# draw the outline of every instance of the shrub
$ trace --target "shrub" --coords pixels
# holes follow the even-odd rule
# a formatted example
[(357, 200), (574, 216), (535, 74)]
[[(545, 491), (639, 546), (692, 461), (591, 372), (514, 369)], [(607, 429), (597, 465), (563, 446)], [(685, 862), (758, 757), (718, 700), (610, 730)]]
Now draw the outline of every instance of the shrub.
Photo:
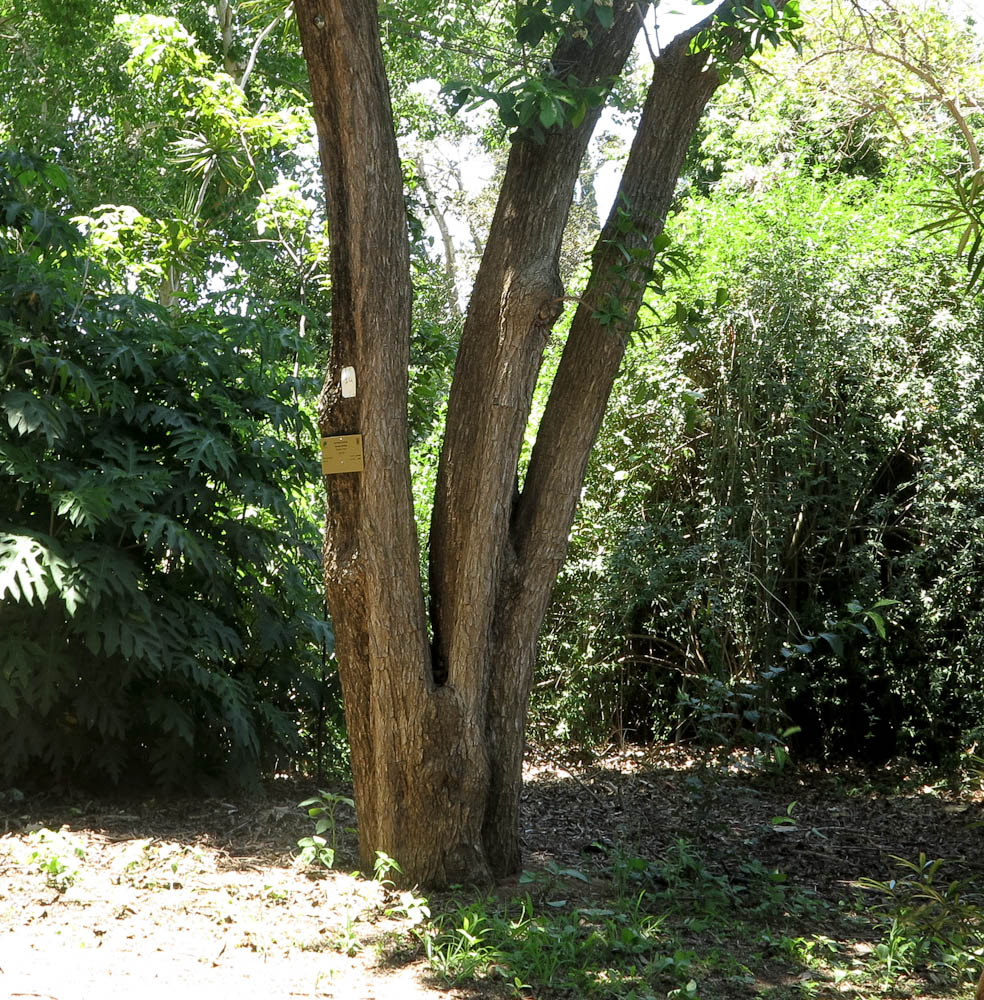
[[(915, 227), (905, 194), (855, 178), (825, 187), (793, 179), (739, 208), (720, 198), (693, 203), (677, 225), (683, 242), (701, 242), (702, 258), (671, 317), (634, 346), (589, 473), (588, 489), (548, 624), (539, 707), (559, 729), (577, 736), (698, 737), (732, 743), (777, 730), (776, 708), (802, 728), (798, 746), (812, 753), (882, 757), (903, 749), (938, 757), (957, 748), (960, 734), (979, 725), (984, 607), (976, 581), (984, 572), (984, 541), (975, 525), (984, 491), (980, 434), (984, 380), (980, 301), (963, 297), (956, 264), (908, 234)], [(894, 600), (886, 637), (851, 626), (880, 599)], [(807, 641), (826, 632), (833, 641)]]
[(293, 332), (206, 306), (182, 314), (110, 289), (81, 252), (82, 238), (52, 212), (30, 202), (31, 185), (53, 199), (66, 180), (57, 170), (11, 155), (0, 163), (0, 664), (0, 780), (14, 782), (136, 780), (173, 787), (208, 778), (240, 782), (255, 778), (261, 765), (297, 743), (298, 713), (312, 693), (312, 660), (331, 633), (319, 614), (317, 528), (294, 508), (317, 477), (312, 423), (297, 401), (311, 391), (308, 380), (293, 373), (294, 356), (306, 348)]

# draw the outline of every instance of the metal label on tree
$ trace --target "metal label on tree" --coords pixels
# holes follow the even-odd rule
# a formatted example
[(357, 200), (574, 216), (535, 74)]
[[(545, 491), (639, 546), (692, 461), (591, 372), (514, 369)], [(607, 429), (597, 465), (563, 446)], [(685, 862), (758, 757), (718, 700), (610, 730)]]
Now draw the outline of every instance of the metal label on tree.
[(361, 434), (321, 437), (322, 461), (322, 474), (327, 475), (354, 472), (361, 472), (364, 468), (362, 438)]

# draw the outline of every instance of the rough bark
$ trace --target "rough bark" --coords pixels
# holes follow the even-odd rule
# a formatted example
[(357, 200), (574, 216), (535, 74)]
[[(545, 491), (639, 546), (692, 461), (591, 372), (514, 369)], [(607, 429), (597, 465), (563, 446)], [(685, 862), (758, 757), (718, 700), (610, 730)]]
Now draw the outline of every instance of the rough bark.
[[(591, 277), (577, 309), (540, 425), (523, 489), (512, 508), (510, 539), (514, 558), (497, 603), (495, 662), (489, 700), (490, 730), (507, 731), (525, 725), (537, 636), (547, 608), (553, 583), (564, 562), (570, 531), (590, 455), (644, 293), (647, 272), (653, 263), (652, 243), (663, 229), (684, 157), (702, 112), (720, 81), (716, 69), (706, 68), (706, 58), (689, 54), (690, 40), (702, 25), (673, 41), (657, 60), (640, 123), (612, 211), (593, 252)], [(511, 740), (489, 741), (502, 749), (486, 817), (489, 852), (508, 868), (515, 848), (501, 833), (517, 827), (519, 809), (521, 758), (515, 758)], [(625, 316), (617, 325), (602, 323), (598, 308), (615, 296)], [(645, 249), (647, 254), (626, 272), (624, 251)], [(627, 216), (633, 225), (625, 233)]]
[[(456, 686), (469, 688), (471, 698), (480, 699), (484, 694), (487, 651), (496, 594), (502, 574), (518, 459), (543, 350), (561, 308), (563, 289), (557, 272), (560, 246), (582, 158), (601, 110), (595, 107), (577, 128), (552, 128), (542, 142), (518, 137), (513, 143), (484, 254), (475, 283), (457, 357), (440, 463), (431, 532), (430, 574), (437, 674)], [(620, 74), (638, 29), (639, 7), (634, 3), (619, 4), (612, 29), (589, 40), (576, 40), (560, 45), (551, 64), (576, 67), (579, 80), (585, 85), (607, 84)]]
[[(323, 436), (362, 433), (366, 471), (326, 477), (325, 581), (347, 714), (365, 866), (377, 849), (399, 856), (400, 847), (391, 828), (411, 796), (392, 764), (404, 754), (400, 742), (419, 742), (420, 716), (407, 711), (393, 716), (390, 703), (401, 696), (393, 688), (402, 686), (408, 707), (423, 700), (430, 685), (424, 609), (418, 581), (418, 555), (409, 477), (406, 415), (411, 296), (403, 187), (374, 7), (370, 2), (332, 3), (303, 0), (296, 7), (309, 72), (325, 182), (330, 236), (333, 291), (331, 348), (319, 416)], [(356, 367), (357, 397), (343, 399), (339, 385), (341, 367)]]
[[(520, 864), (518, 815), (525, 719), (538, 633), (566, 544), (589, 453), (643, 293), (646, 261), (634, 275), (618, 269), (619, 243), (648, 247), (663, 225), (684, 152), (718, 77), (688, 52), (689, 36), (672, 43), (660, 56), (621, 190), (635, 222), (630, 234), (618, 233), (610, 219), (595, 251), (593, 275), (576, 315), (521, 494), (517, 490), (517, 465), (542, 354), (562, 302), (557, 260), (578, 171), (598, 110), (577, 127), (552, 127), (542, 143), (516, 138), (465, 323), (452, 388), (431, 529), (429, 645), (410, 489), (407, 440), (407, 390), (411, 286), (402, 181), (373, 0), (297, 0), (298, 21), (309, 70), (325, 180), (332, 251), (333, 300), (331, 352), (320, 414), (323, 435), (362, 433), (366, 471), (327, 477), (325, 577), (351, 741), (362, 863), (368, 867), (379, 849), (398, 859), (408, 881), (426, 884), (486, 880), (515, 872)], [(554, 55), (553, 66), (572, 66), (582, 84), (608, 83), (619, 74), (630, 51), (641, 11), (635, 2), (616, 0), (614, 27), (590, 40), (565, 42)], [(617, 295), (627, 319), (619, 329), (598, 323), (596, 304)], [(339, 370), (355, 365), (359, 392), (354, 400), (340, 397)]]
[[(496, 643), (498, 658), (490, 695), (490, 727), (503, 730), (524, 725), (535, 658), (535, 641), (548, 604), (553, 583), (562, 566), (587, 465), (642, 297), (646, 271), (653, 264), (652, 243), (662, 230), (672, 200), (675, 184), (696, 125), (718, 82), (717, 70), (705, 70), (703, 58), (688, 55), (689, 35), (671, 42), (656, 64), (644, 111), (613, 209), (595, 247), (591, 277), (577, 310), (538, 432), (522, 492), (512, 510), (511, 541), (515, 557), (498, 606)], [(520, 783), (514, 778), (522, 762), (509, 756), (498, 766), (487, 815), (488, 839), (501, 844), (500, 851), (511, 847), (493, 832), (512, 829), (518, 822)], [(617, 296), (626, 317), (617, 326), (600, 322), (597, 309), (611, 296)], [(640, 261), (632, 273), (623, 273), (623, 249), (650, 248), (649, 257)], [(628, 211), (633, 224), (630, 234), (618, 230)]]
[[(450, 398), (430, 535), (430, 587), (435, 681), (455, 692), (480, 727), (477, 733), (487, 759), (480, 834), (483, 854), (494, 878), (514, 873), (520, 865), (519, 833), (514, 810), (507, 829), (500, 825), (497, 788), (505, 783), (517, 801), (521, 773), (525, 708), (513, 715), (490, 713), (490, 696), (513, 681), (509, 658), (534, 649), (539, 622), (520, 648), (503, 653), (495, 647), (494, 624), (500, 611), (500, 594), (515, 557), (509, 534), (509, 517), (516, 487), (517, 466), (543, 350), (561, 308), (563, 291), (558, 272), (560, 245), (581, 162), (600, 111), (593, 108), (578, 128), (551, 128), (543, 142), (519, 138), (514, 141), (462, 333)], [(640, 8), (632, 2), (617, 5), (613, 28), (588, 40), (564, 42), (554, 54), (553, 66), (575, 66), (581, 83), (609, 84), (622, 70), (637, 30)]]

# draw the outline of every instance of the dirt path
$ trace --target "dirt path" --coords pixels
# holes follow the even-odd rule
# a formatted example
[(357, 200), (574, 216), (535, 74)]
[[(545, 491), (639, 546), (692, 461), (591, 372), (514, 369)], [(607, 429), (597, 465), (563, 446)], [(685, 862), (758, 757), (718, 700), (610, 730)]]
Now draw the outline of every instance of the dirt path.
[(385, 915), (397, 901), (374, 883), (337, 872), (313, 880), (293, 864), (289, 849), (311, 829), (292, 798), (290, 805), (196, 803), (192, 812), (175, 805), (138, 804), (130, 811), (87, 806), (63, 824), (58, 815), (36, 820), (28, 802), (6, 824), (26, 823), (0, 840), (0, 996), (92, 1000), (133, 997), (149, 1000), (173, 996), (269, 1000), (274, 997), (343, 997), (358, 1000), (461, 996), (418, 982), (424, 968), (419, 962), (391, 969), (379, 960), (404, 939), (408, 921)]

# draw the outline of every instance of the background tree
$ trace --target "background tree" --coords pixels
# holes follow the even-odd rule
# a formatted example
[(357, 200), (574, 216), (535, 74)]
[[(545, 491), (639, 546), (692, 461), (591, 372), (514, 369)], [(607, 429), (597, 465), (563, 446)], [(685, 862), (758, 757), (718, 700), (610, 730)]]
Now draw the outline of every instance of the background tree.
[(70, 26), (64, 4), (0, 2), (1, 141), (22, 151), (3, 157), (0, 184), (0, 509), (0, 701), (4, 779), (21, 783), (135, 781), (163, 785), (255, 782), (266, 769), (302, 758), (302, 733), (316, 725), (313, 708), (330, 684), (313, 683), (331, 643), (318, 592), (318, 547), (310, 516), (316, 471), (308, 375), (314, 355), (305, 333), (306, 308), (325, 296), (319, 221), (304, 198), (305, 170), (292, 150), (311, 122), (292, 85), (304, 64), (278, 32), (285, 11), (251, 7), (261, 21), (228, 26), (210, 5), (73, 4)]
[(296, 403), (306, 385), (292, 373), (294, 352), (306, 350), (293, 330), (208, 307), (176, 315), (152, 301), (120, 291), (90, 257), (80, 232), (57, 213), (68, 183), (61, 169), (20, 155), (0, 159), (0, 507), (0, 778), (23, 784), (132, 782), (185, 788), (203, 782), (239, 785), (256, 782), (264, 769), (298, 751), (297, 711), (311, 701), (317, 642), (328, 637), (312, 588), (318, 535), (300, 499), (314, 477), (310, 418)]

